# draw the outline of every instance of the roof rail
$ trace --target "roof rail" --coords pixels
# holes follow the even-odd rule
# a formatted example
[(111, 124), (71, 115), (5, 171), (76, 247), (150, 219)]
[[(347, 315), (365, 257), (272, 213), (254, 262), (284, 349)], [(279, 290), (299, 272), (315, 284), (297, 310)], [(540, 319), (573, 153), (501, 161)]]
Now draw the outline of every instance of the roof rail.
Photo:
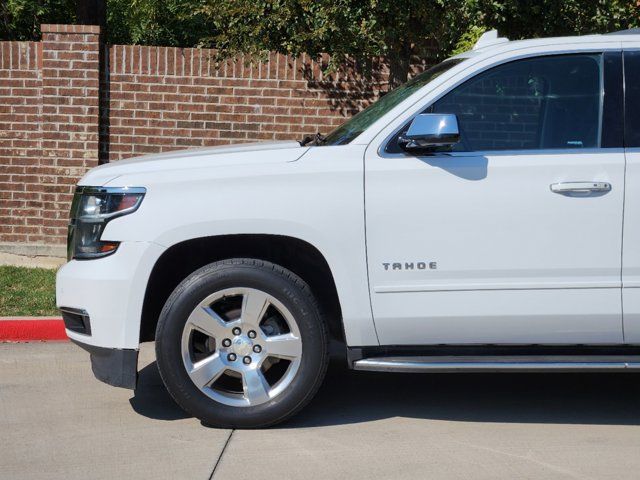
[(494, 29), (483, 33), (477, 41), (473, 48), (475, 50), (502, 43), (508, 42), (510, 40), (507, 38), (498, 36), (498, 31)]
[(629, 29), (612, 32), (607, 33), (607, 35), (640, 35), (640, 28), (631, 28)]

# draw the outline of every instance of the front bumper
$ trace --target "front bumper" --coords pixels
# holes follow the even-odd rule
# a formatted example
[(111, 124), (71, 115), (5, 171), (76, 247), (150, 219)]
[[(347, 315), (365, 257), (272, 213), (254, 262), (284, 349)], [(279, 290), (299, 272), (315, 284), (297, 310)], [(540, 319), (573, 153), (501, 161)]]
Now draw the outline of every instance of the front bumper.
[(91, 260), (73, 260), (64, 265), (58, 272), (56, 280), (56, 294), (57, 306), (68, 311), (82, 312), (90, 321), (90, 332), (77, 328), (67, 328), (66, 332), (69, 338), (84, 345), (123, 350), (135, 350), (139, 347), (140, 324), (144, 299), (147, 285), (153, 267), (165, 248), (151, 242), (122, 242), (114, 254), (103, 258)]
[(113, 386), (131, 389), (135, 389), (137, 382), (137, 369), (138, 351), (134, 349), (112, 349), (85, 344), (72, 339), (73, 342), (90, 353), (91, 364), (93, 373), (97, 379)]

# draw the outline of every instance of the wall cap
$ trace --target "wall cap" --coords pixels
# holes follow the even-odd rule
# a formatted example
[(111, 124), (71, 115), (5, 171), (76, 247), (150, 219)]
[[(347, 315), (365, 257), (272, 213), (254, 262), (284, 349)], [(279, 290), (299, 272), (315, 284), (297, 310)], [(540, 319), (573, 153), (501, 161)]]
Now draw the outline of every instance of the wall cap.
[(57, 24), (41, 24), (41, 33), (55, 33), (78, 34), (94, 34), (98, 35), (101, 31), (101, 27), (97, 25), (79, 25)]

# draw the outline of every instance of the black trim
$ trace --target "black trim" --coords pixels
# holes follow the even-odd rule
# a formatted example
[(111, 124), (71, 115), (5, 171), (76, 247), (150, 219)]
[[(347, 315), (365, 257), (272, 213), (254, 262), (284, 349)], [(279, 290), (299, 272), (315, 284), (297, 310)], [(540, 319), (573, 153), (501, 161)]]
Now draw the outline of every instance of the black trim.
[(90, 315), (85, 311), (86, 310), (66, 307), (60, 307), (60, 309), (65, 326), (65, 328), (73, 332), (89, 336), (91, 335)]
[(375, 346), (353, 347), (347, 348), (347, 359), (350, 368), (355, 361), (366, 358), (389, 357), (452, 356), (585, 356), (640, 355), (640, 345), (507, 345), (393, 345), (389, 346)]
[[(118, 250), (119, 242), (101, 240), (101, 236), (108, 222), (116, 218), (134, 213), (138, 209), (146, 194), (146, 188), (142, 187), (109, 187), (87, 186), (76, 186), (71, 205), (67, 236), (67, 260), (89, 260), (103, 258), (113, 254)], [(100, 221), (92, 221), (92, 226), (101, 225), (100, 235), (98, 237), (97, 244), (115, 244), (115, 248), (107, 252), (81, 253), (78, 252), (78, 246), (80, 239), (76, 233), (77, 226), (86, 222), (79, 215), (79, 211), (83, 195), (140, 195), (140, 199), (133, 207), (129, 207), (122, 210), (106, 214), (102, 214), (96, 217)]]
[(624, 144), (624, 117), (623, 113), (624, 105), (622, 52), (605, 52), (603, 56), (604, 70), (604, 96), (602, 118), (602, 129), (601, 148), (623, 148)]
[(640, 147), (640, 51), (636, 50), (624, 51), (624, 114), (625, 136), (625, 147), (629, 148)]
[(136, 388), (138, 374), (137, 369), (138, 351), (134, 349), (112, 349), (90, 345), (71, 339), (71, 341), (90, 353), (92, 370), (96, 378), (101, 381), (110, 385), (123, 388), (132, 389)]

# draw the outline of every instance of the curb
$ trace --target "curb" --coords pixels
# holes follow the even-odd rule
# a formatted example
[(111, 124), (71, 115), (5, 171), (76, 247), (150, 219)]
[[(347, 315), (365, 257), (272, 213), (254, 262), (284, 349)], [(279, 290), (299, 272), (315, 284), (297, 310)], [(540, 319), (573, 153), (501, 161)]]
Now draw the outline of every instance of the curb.
[(0, 342), (18, 342), (41, 341), (61, 341), (68, 340), (65, 330), (64, 321), (59, 317), (0, 317)]

